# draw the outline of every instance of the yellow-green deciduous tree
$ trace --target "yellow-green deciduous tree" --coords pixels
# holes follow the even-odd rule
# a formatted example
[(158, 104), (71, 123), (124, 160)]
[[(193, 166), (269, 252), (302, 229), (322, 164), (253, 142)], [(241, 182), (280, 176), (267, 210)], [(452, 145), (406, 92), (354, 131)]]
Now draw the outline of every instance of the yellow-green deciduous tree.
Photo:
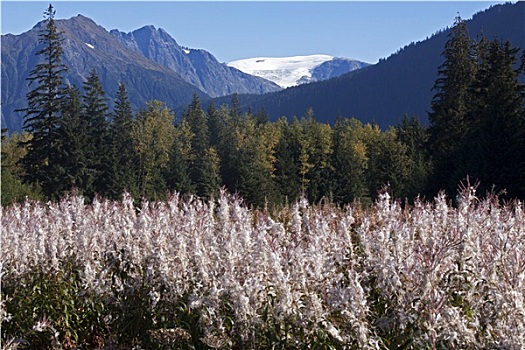
[(41, 199), (38, 194), (38, 190), (35, 185), (23, 184), (21, 180), (24, 174), (24, 170), (19, 161), (26, 155), (27, 151), (23, 146), (27, 141), (31, 139), (32, 135), (26, 132), (21, 134), (16, 133), (6, 136), (3, 134), (4, 130), (2, 130), (1, 151), (1, 183), (1, 205), (6, 206), (15, 202), (22, 201), (27, 197), (34, 199)]
[(269, 202), (273, 202), (277, 195), (277, 188), (275, 183), (276, 147), (279, 141), (279, 129), (275, 124), (265, 123), (259, 123), (257, 119), (250, 114), (246, 114), (243, 119), (240, 127), (236, 129), (235, 139), (240, 161), (240, 170), (239, 168), (241, 182), (239, 188), (240, 194), (251, 204), (261, 207)]
[(132, 135), (133, 145), (138, 161), (137, 187), (140, 195), (149, 198), (159, 198), (164, 196), (166, 192), (166, 185), (162, 176), (162, 170), (167, 168), (170, 159), (169, 155), (172, 149), (175, 135), (174, 130), (174, 114), (160, 101), (153, 100), (147, 103), (147, 108), (139, 113), (132, 129)]

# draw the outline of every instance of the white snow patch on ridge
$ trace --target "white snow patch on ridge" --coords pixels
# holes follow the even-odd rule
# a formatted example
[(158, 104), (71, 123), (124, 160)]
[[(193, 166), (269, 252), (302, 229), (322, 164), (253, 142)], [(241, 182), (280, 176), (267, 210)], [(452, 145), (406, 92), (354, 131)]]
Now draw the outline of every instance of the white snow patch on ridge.
[(310, 78), (312, 69), (321, 64), (334, 58), (333, 56), (318, 54), (317, 55), (282, 57), (259, 57), (233, 61), (226, 64), (243, 72), (264, 78), (272, 81), (280, 86), (285, 88), (298, 85), (300, 79), (304, 77)]
[(88, 43), (85, 43), (89, 48), (94, 49), (94, 46)]

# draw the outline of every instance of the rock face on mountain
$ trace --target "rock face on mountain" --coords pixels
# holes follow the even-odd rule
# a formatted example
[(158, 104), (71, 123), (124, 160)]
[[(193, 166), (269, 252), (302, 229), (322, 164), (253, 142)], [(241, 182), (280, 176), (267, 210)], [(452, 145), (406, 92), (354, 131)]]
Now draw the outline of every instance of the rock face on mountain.
[(361, 61), (351, 59), (334, 57), (332, 60), (323, 63), (313, 68), (311, 72), (312, 76), (310, 80), (311, 82), (327, 80), (332, 78), (337, 77), (350, 72), (369, 66), (369, 64)]
[[(113, 30), (111, 34), (92, 20), (81, 15), (65, 20), (56, 20), (56, 25), (63, 33), (63, 63), (70, 68), (65, 77), (66, 83), (81, 87), (93, 68), (97, 69), (104, 89), (110, 99), (114, 97), (120, 81), (124, 81), (128, 90), (131, 103), (135, 110), (143, 108), (148, 100), (155, 99), (165, 102), (170, 108), (189, 104), (194, 93), (198, 94), (201, 99), (233, 93), (261, 93), (280, 90), (278, 86), (266, 80), (248, 75), (219, 63), (212, 55), (203, 50), (189, 50), (181, 48), (163, 29), (156, 30), (152, 27), (145, 27), (129, 35), (133, 40), (125, 40), (126, 35)], [(2, 128), (6, 128), (10, 131), (21, 131), (23, 124), (23, 114), (14, 110), (26, 107), (26, 94), (29, 90), (27, 78), (32, 70), (41, 58), (35, 55), (39, 48), (38, 37), (44, 22), (40, 22), (31, 30), (19, 35), (3, 35), (1, 48), (2, 108)]]
[[(102, 27), (87, 17), (79, 15), (67, 20), (56, 20), (56, 25), (63, 34), (63, 63), (69, 67), (69, 71), (65, 74), (65, 82), (80, 87), (93, 68), (96, 68), (105, 91), (110, 98), (114, 97), (120, 81), (124, 81), (127, 87), (130, 99), (135, 109), (143, 108), (148, 100), (157, 99), (167, 103), (170, 108), (175, 108), (178, 104), (189, 103), (194, 93), (198, 94), (202, 99), (209, 96), (193, 85), (185, 81), (182, 77), (172, 70), (150, 60), (138, 53), (125, 47)], [(20, 35), (8, 35), (2, 36), (1, 58), (2, 62), (1, 72), (2, 78), (2, 126), (12, 131), (20, 131), (23, 125), (23, 114), (14, 110), (26, 106), (26, 95), (28, 91), (27, 76), (41, 58), (35, 55), (39, 48), (38, 36), (44, 23), (40, 22), (31, 30)]]
[(281, 90), (277, 85), (267, 80), (247, 74), (220, 62), (211, 54), (205, 50), (185, 48), (181, 46), (165, 31), (149, 25), (129, 33), (125, 33), (115, 30), (109, 31), (121, 44), (130, 49), (141, 54), (145, 57), (175, 71), (187, 81), (213, 97), (228, 95), (234, 93), (254, 93), (259, 94)]

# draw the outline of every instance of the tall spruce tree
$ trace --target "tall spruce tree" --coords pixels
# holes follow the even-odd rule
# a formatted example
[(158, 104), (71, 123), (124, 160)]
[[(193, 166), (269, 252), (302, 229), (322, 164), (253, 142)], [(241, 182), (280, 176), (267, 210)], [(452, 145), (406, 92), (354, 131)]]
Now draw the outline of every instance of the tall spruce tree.
[[(236, 192), (239, 190), (239, 186), (241, 179), (240, 168), (241, 168), (239, 151), (237, 147), (238, 129), (239, 129), (241, 119), (237, 116), (232, 118), (232, 111), (224, 104), (217, 112), (217, 117), (220, 122), (220, 128), (218, 134), (219, 143), (218, 152), (221, 160), (220, 169), (220, 175), (222, 180), (222, 184), (227, 187), (230, 192)], [(214, 135), (214, 131), (210, 129), (212, 137)]]
[(89, 144), (86, 148), (88, 166), (93, 177), (93, 184), (92, 188), (86, 188), (86, 195), (92, 197), (95, 193), (104, 196), (108, 190), (108, 186), (111, 182), (110, 179), (111, 155), (109, 144), (110, 139), (109, 135), (108, 110), (107, 99), (97, 72), (94, 67), (90, 75), (84, 83), (83, 110), (84, 118), (87, 124), (87, 136), (89, 140)]
[(301, 186), (302, 183), (300, 158), (301, 152), (299, 141), (299, 134), (298, 121), (295, 119), (291, 125), (284, 116), (276, 122), (279, 132), (279, 140), (275, 147), (276, 152), (275, 173), (275, 180), (278, 191), (281, 196), (280, 202), (285, 203), (291, 203), (295, 201), (300, 197), (302, 189)]
[(462, 151), (468, 127), (467, 117), (471, 101), (470, 88), (475, 76), (476, 66), (472, 49), (472, 42), (465, 22), (458, 16), (450, 33), (443, 52), (444, 62), (438, 69), (439, 77), (436, 81), (434, 88), (436, 92), (431, 105), (432, 110), (429, 114), (430, 126), (430, 145), (433, 159), (434, 171), (434, 178), (432, 182), (434, 186), (430, 191), (436, 191), (442, 189), (453, 192), (464, 175), (460, 170), (460, 166), (464, 160)]
[(481, 189), (491, 190), (494, 185), (496, 190), (507, 190), (507, 197), (525, 197), (525, 130), (524, 96), (525, 86), (519, 82), (519, 77), (523, 72), (523, 66), (516, 69), (518, 49), (512, 48), (510, 42), (505, 42), (495, 39), (489, 42), (485, 40), (481, 41), (482, 46), (478, 49), (480, 58), (478, 72), (473, 88), (474, 101), (471, 112), (472, 118), (471, 133), (466, 147), (471, 156), (466, 164), (466, 172), (480, 181)]
[(51, 4), (44, 13), (46, 19), (39, 35), (39, 42), (42, 48), (35, 54), (43, 57), (43, 61), (35, 66), (28, 78), (30, 88), (34, 87), (26, 95), (28, 107), (19, 111), (25, 112), (24, 129), (32, 134), (32, 138), (25, 143), (27, 154), (22, 160), (22, 164), (25, 169), (25, 182), (38, 184), (41, 188), (44, 195), (48, 197), (56, 197), (60, 183), (57, 174), (61, 172), (59, 161), (60, 137), (59, 133), (60, 123), (60, 109), (65, 87), (62, 76), (67, 68), (62, 62), (63, 51), (61, 33), (56, 26), (54, 21), (55, 11)]
[(331, 155), (333, 150), (332, 145), (332, 130), (330, 125), (321, 123), (315, 120), (313, 110), (309, 109), (300, 121), (301, 134), (299, 139), (300, 149), (301, 174), (303, 189), (309, 200), (316, 203), (324, 197), (329, 198), (333, 191), (333, 186), (330, 175), (332, 172)]
[(221, 144), (222, 140), (224, 126), (225, 122), (221, 117), (221, 115), (217, 109), (215, 103), (211, 101), (207, 109), (207, 116), (209, 135), (209, 142), (212, 147), (219, 148)]
[(218, 190), (220, 186), (220, 174), (219, 176), (220, 166), (219, 157), (216, 149), (210, 146), (210, 141), (207, 116), (202, 108), (197, 94), (194, 94), (189, 110), (185, 118), (188, 124), (192, 134), (191, 146), (190, 177), (195, 186), (197, 195), (204, 197), (209, 197), (214, 195)]
[(181, 193), (195, 193), (195, 189), (190, 178), (190, 171), (189, 169), (191, 157), (191, 146), (192, 134), (186, 119), (184, 119), (174, 127), (174, 139), (172, 148), (170, 152), (170, 161), (164, 175), (167, 184), (168, 190), (172, 191), (174, 190)]
[(86, 122), (82, 116), (82, 106), (80, 92), (77, 87), (71, 86), (67, 90), (61, 107), (62, 111), (62, 117), (60, 130), (61, 144), (62, 149), (60, 162), (64, 170), (61, 176), (62, 192), (68, 191), (74, 188), (82, 194), (85, 188), (90, 188), (93, 180), (89, 173), (86, 151), (88, 144)]
[(111, 148), (111, 174), (110, 178), (111, 184), (107, 190), (108, 197), (115, 199), (119, 199), (125, 190), (134, 195), (137, 192), (135, 174), (136, 174), (135, 163), (135, 154), (132, 146), (132, 131), (134, 119), (131, 104), (129, 100), (128, 93), (124, 82), (120, 82), (115, 98), (115, 105), (112, 117), (112, 123), (110, 126)]
[(382, 133), (377, 129), (372, 129), (375, 131), (367, 143), (367, 152), (369, 160), (367, 166), (366, 173), (369, 184), (369, 193), (376, 194), (387, 185), (390, 191), (393, 196), (400, 198), (406, 197), (409, 178), (409, 172), (413, 165), (407, 151), (408, 147), (398, 140), (396, 129), (392, 128)]
[(236, 94), (235, 92), (232, 97), (231, 105), (232, 105), (230, 112), (231, 117), (235, 120), (236, 120), (241, 117), (240, 105), (237, 92)]

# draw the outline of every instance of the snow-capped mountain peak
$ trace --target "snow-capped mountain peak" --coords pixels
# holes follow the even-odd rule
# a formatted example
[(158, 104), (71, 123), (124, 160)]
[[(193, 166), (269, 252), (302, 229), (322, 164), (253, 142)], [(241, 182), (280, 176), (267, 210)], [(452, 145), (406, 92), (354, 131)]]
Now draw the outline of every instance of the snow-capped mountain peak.
[[(226, 64), (246, 73), (261, 77), (274, 82), (281, 87), (285, 88), (309, 82), (327, 79), (342, 74), (341, 72), (334, 75), (324, 72), (321, 76), (317, 76), (316, 71), (325, 64), (329, 62), (344, 62), (348, 69), (343, 69), (343, 73), (369, 65), (355, 60), (338, 58), (329, 55), (319, 54), (314, 55), (283, 57), (260, 57), (237, 60)], [(341, 71), (341, 67), (330, 67), (330, 72), (335, 71)], [(355, 63), (349, 66), (349, 62)]]

